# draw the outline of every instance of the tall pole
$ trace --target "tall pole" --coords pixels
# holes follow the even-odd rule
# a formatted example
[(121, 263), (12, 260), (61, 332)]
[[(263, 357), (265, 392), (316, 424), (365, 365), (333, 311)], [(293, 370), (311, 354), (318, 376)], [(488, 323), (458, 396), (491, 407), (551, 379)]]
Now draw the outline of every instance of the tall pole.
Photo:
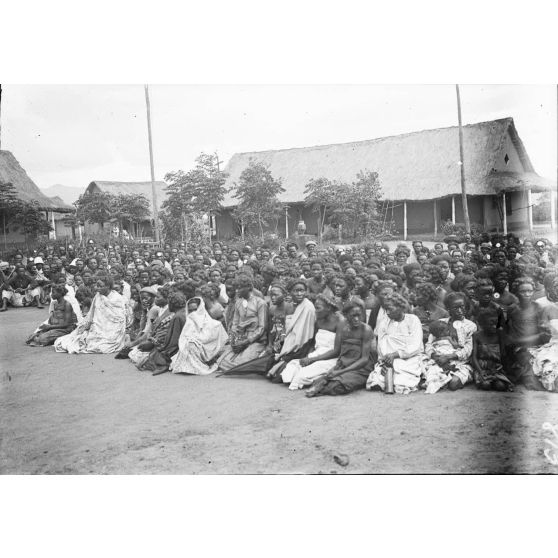
[(157, 206), (157, 196), (155, 186), (155, 178), (153, 158), (152, 137), (151, 125), (150, 110), (150, 105), (148, 85), (145, 85), (145, 93), (147, 114), (148, 136), (149, 150), (150, 160), (151, 178), (152, 190), (153, 206), (155, 230), (155, 240), (157, 244), (160, 242), (159, 221)]
[(0, 83), (0, 150), (1, 148), (1, 110), (2, 92), (2, 86)]
[(466, 190), (464, 161), (463, 140), (460, 91), (458, 83), (456, 85), (458, 115), (459, 140), (460, 158), (461, 185), (462, 195), (463, 212), (466, 231), (469, 235), (471, 233)]

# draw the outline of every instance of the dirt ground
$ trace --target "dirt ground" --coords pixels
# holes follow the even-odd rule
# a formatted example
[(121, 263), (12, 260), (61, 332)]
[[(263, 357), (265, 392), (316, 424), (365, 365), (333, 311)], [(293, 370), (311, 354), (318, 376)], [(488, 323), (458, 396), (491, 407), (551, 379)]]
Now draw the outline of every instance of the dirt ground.
[[(129, 361), (114, 360), (113, 355), (57, 355), (52, 348), (30, 348), (23, 341), (47, 312), (32, 308), (8, 311), (0, 316), (0, 411), (0, 471), (5, 474), (93, 474), (331, 473), (556, 473), (558, 466), (551, 465), (543, 454), (551, 435), (541, 428), (545, 421), (558, 425), (558, 394), (526, 392), (522, 387), (513, 393), (483, 393), (471, 387), (458, 392), (443, 392), (430, 396), (422, 392), (402, 396), (363, 391), (344, 397), (305, 398), (303, 391), (292, 392), (256, 376), (228, 378), (202, 377), (166, 374), (154, 377), (150, 373), (137, 371)], [(343, 454), (349, 463), (342, 467), (333, 457)]]

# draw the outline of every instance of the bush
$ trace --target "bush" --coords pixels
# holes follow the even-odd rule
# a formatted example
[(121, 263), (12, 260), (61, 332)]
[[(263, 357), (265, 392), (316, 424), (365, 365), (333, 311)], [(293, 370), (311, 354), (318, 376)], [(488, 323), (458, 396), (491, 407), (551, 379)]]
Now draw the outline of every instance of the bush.
[[(464, 223), (454, 223), (450, 220), (445, 220), (441, 225), (441, 230), (445, 237), (452, 235), (457, 236), (458, 242), (465, 242), (466, 230)], [(472, 236), (477, 236), (486, 231), (485, 227), (478, 223), (471, 223), (470, 226)]]

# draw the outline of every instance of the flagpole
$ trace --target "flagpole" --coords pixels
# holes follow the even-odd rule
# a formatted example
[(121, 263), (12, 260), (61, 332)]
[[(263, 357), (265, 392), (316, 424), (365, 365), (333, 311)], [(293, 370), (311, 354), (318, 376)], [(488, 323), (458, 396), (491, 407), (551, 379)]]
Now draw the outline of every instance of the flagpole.
[(465, 173), (464, 160), (463, 139), (460, 92), (458, 83), (456, 85), (458, 117), (459, 139), (460, 161), (461, 184), (462, 196), (462, 202), (464, 219), (466, 231), (469, 235), (471, 231), (466, 190)]
[(153, 158), (152, 137), (150, 111), (150, 105), (148, 85), (145, 85), (145, 94), (147, 115), (148, 135), (150, 162), (153, 207), (155, 231), (155, 240), (158, 245), (160, 241), (159, 224), (159, 220), (157, 206), (157, 197), (155, 185), (155, 178)]

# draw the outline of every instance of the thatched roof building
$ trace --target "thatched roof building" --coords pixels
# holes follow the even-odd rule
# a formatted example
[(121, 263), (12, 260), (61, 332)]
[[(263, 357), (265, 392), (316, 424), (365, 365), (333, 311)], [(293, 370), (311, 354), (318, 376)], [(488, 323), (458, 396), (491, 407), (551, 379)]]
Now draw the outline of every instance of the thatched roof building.
[(74, 208), (66, 204), (59, 198), (50, 198), (43, 194), (39, 188), (28, 175), (11, 152), (4, 150), (0, 150), (0, 181), (13, 184), (19, 199), (25, 202), (37, 201), (42, 210), (64, 213), (71, 212)]
[[(385, 200), (429, 200), (461, 194), (458, 127), (450, 127), (428, 130), (357, 142), (270, 151), (240, 153), (233, 155), (225, 170), (229, 175), (226, 186), (232, 189), (251, 159), (268, 165), (273, 176), (281, 179), (285, 191), (280, 197), (281, 201), (288, 203), (303, 201), (305, 185), (313, 178), (325, 177), (331, 180), (353, 182), (358, 171), (365, 169), (378, 172)], [(537, 175), (514, 125), (513, 119), (509, 117), (502, 119), (463, 126), (466, 181), (468, 195), (498, 194), (502, 189), (517, 190), (528, 179), (533, 191), (542, 191), (550, 188), (552, 183)], [(521, 165), (519, 181), (513, 174), (499, 172), (499, 161), (509, 149), (510, 141)], [(236, 200), (230, 192), (224, 203), (224, 207), (236, 205)]]
[[(116, 195), (119, 194), (142, 194), (149, 200), (150, 204), (151, 218), (153, 218), (152, 191), (152, 184), (150, 181), (146, 182), (130, 182), (100, 181), (96, 180), (90, 183), (86, 189), (85, 193), (105, 192)], [(166, 188), (167, 184), (163, 181), (156, 181), (155, 185), (157, 200), (157, 208), (159, 212), (162, 204), (167, 196)]]
[[(462, 222), (459, 140), (458, 127), (427, 130), (357, 142), (270, 151), (240, 153), (233, 155), (225, 170), (229, 175), (226, 184), (229, 191), (222, 205), (227, 209), (221, 216), (221, 230), (224, 236), (233, 234), (237, 225), (230, 210), (238, 203), (233, 193), (242, 172), (252, 160), (266, 164), (274, 177), (281, 180), (285, 191), (278, 197), (287, 207), (283, 221), (279, 226), (289, 233), (299, 220), (304, 220), (313, 235), (317, 226), (309, 208), (303, 208), (305, 186), (310, 180), (323, 177), (343, 182), (353, 182), (358, 172), (366, 170), (377, 172), (382, 189), (383, 206), (391, 212), (383, 218), (394, 221), (402, 233), (430, 231), (444, 221)], [(531, 193), (556, 190), (556, 182), (539, 176), (535, 171), (512, 118), (508, 118), (463, 126), (465, 175), (471, 221), (492, 230), (507, 229), (508, 225), (518, 227), (527, 222), (532, 229)]]

